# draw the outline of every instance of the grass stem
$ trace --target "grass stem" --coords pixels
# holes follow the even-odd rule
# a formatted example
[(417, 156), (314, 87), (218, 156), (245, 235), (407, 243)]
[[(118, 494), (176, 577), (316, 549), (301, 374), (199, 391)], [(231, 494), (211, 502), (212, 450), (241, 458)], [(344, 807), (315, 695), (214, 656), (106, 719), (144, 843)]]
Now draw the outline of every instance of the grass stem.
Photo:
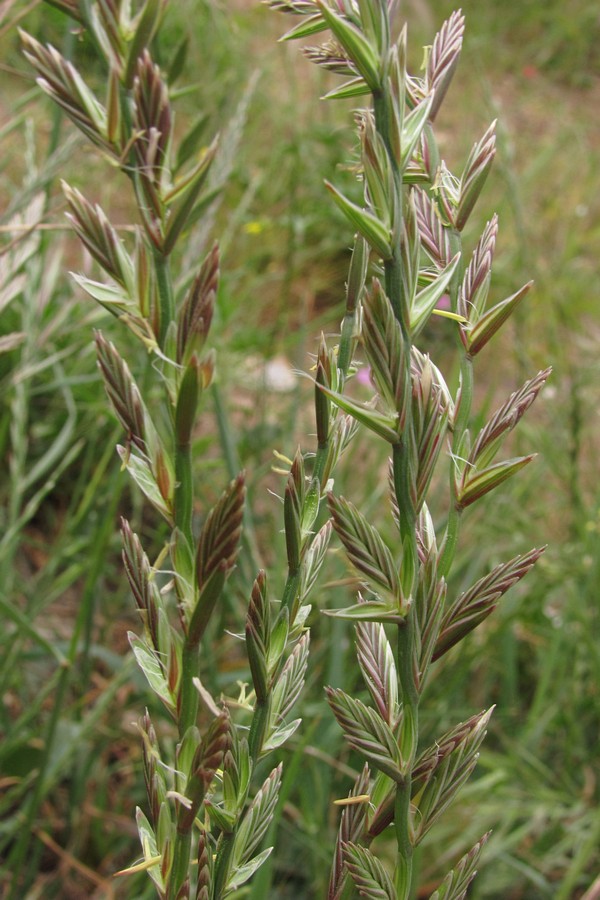
[(164, 350), (169, 327), (175, 318), (175, 306), (169, 257), (154, 248), (154, 263), (157, 281), (159, 305), (158, 314), (158, 339), (160, 347)]

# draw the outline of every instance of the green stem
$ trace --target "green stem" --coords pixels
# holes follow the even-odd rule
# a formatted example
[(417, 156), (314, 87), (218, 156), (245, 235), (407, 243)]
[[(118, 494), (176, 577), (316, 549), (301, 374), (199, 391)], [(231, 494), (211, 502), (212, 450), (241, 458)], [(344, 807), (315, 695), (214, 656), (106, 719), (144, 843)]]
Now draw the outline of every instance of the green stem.
[[(403, 544), (408, 541), (408, 546), (412, 547), (414, 539), (414, 551), (416, 555), (416, 512), (414, 502), (413, 480), (411, 473), (411, 449), (405, 428), (404, 434), (399, 442), (393, 446), (392, 462), (393, 466), (393, 482), (399, 513), (400, 532)], [(407, 414), (407, 426), (413, 424), (408, 422)]]
[[(449, 492), (451, 501), (442, 548), (438, 564), (438, 575), (447, 579), (455, 556), (458, 540), (462, 509), (456, 501), (455, 474), (456, 466), (460, 464), (460, 458), (464, 449), (464, 438), (469, 422), (472, 402), (473, 384), (473, 373), (472, 360), (468, 355), (464, 355), (461, 364), (460, 391), (457, 408), (455, 412), (454, 431), (451, 460)], [(462, 277), (461, 267), (458, 267), (449, 286), (452, 311), (457, 311), (458, 293)], [(448, 231), (450, 246), (450, 251), (453, 256), (462, 250), (462, 236), (456, 229), (450, 227)]]
[[(193, 679), (198, 675), (199, 665), (199, 644), (190, 644), (187, 639), (183, 646), (182, 657), (181, 690), (181, 701), (178, 713), (178, 720), (179, 738), (183, 738), (188, 729), (196, 724), (199, 702), (198, 693), (193, 683)], [(173, 853), (173, 865), (169, 879), (168, 887), (167, 900), (176, 900), (189, 872), (191, 841), (191, 827), (180, 830), (178, 826)]]
[[(438, 575), (447, 579), (450, 570), (454, 559), (458, 542), (462, 509), (453, 501), (449, 510), (443, 543), (438, 565)], [(454, 495), (454, 473), (451, 471), (452, 491)]]
[(193, 484), (192, 467), (191, 444), (187, 442), (183, 444), (177, 444), (175, 454), (175, 477), (176, 481), (174, 501), (175, 524), (185, 537), (191, 549), (194, 545), (192, 527), (193, 499)]
[(176, 900), (179, 894), (180, 889), (189, 876), (190, 855), (191, 847), (191, 830), (187, 829), (186, 831), (181, 833), (177, 830), (174, 850), (173, 863), (168, 883), (167, 900)]
[(402, 264), (399, 250), (394, 248), (394, 254), (392, 258), (386, 261), (384, 265), (386, 294), (391, 304), (395, 317), (400, 323), (405, 341), (410, 347), (410, 338), (406, 326), (406, 320), (404, 290), (401, 275), (401, 268)]
[(456, 552), (462, 508), (457, 503), (455, 480), (455, 467), (461, 464), (460, 460), (465, 451), (465, 437), (470, 417), (473, 397), (473, 362), (470, 356), (464, 355), (461, 365), (461, 379), (459, 400), (455, 415), (454, 432), (450, 465), (450, 486), (451, 506), (449, 511), (445, 534), (438, 564), (438, 575), (447, 579)]
[[(198, 692), (193, 683), (193, 679), (198, 675), (199, 665), (199, 644), (190, 644), (187, 639), (183, 646), (182, 657), (181, 690), (181, 701), (178, 713), (178, 722), (179, 736), (182, 740), (188, 729), (196, 724), (199, 702)], [(192, 829), (192, 822), (181, 829), (178, 824), (173, 852), (173, 864), (168, 883), (167, 900), (174, 900), (179, 896), (179, 892), (188, 877), (189, 872)]]
[(196, 724), (199, 701), (199, 695), (193, 683), (193, 679), (198, 676), (199, 666), (199, 644), (190, 644), (187, 640), (183, 645), (182, 658), (181, 689), (181, 701), (178, 718), (179, 735), (182, 739), (188, 728)]
[(398, 858), (396, 864), (395, 879), (396, 895), (399, 900), (408, 900), (411, 894), (412, 876), (412, 866), (413, 848), (408, 831), (404, 825), (410, 818), (411, 779), (409, 775), (402, 785), (397, 787), (394, 808), (394, 819), (398, 853)]
[(168, 328), (171, 323), (175, 318), (175, 307), (171, 273), (170, 268), (169, 258), (156, 249), (154, 249), (154, 261), (158, 292), (159, 303), (158, 318), (158, 339), (161, 350), (164, 350)]
[(325, 487), (324, 480), (323, 476), (324, 476), (329, 450), (329, 439), (318, 446), (313, 469), (313, 477), (318, 479), (321, 486), (321, 492)]
[(235, 837), (235, 832), (230, 832), (226, 833), (222, 833), (217, 848), (215, 867), (213, 882), (213, 900), (221, 900), (228, 878)]
[(411, 894), (412, 880), (412, 859), (413, 855), (411, 802), (412, 772), (416, 754), (418, 738), (418, 727), (419, 697), (415, 681), (413, 664), (415, 647), (414, 606), (412, 606), (402, 624), (398, 626), (397, 656), (398, 660), (398, 674), (402, 692), (402, 707), (403, 713), (400, 737), (400, 749), (405, 771), (404, 782), (397, 787), (395, 801), (394, 826), (398, 850), (398, 858), (396, 870), (396, 885), (398, 900), (408, 900)]
[(249, 735), (249, 750), (251, 758), (254, 764), (257, 762), (265, 739), (266, 730), (269, 722), (271, 710), (271, 698), (267, 697), (263, 702), (257, 701), (254, 710)]
[[(418, 698), (413, 669), (415, 650), (414, 610), (411, 605), (404, 621), (398, 628), (397, 659), (400, 691), (402, 699), (403, 717), (400, 738), (400, 746), (406, 779), (396, 790), (394, 824), (398, 854), (396, 870), (396, 889), (399, 900), (409, 900), (412, 883), (412, 857), (413, 851), (411, 810), (410, 805), (412, 772), (416, 753), (418, 729)], [(410, 557), (414, 569), (418, 563), (416, 536), (416, 514), (414, 492), (414, 473), (416, 466), (412, 436), (413, 427), (411, 398), (407, 398), (404, 430), (399, 441), (393, 448), (393, 481), (400, 518), (400, 530), (403, 547), (403, 559)], [(412, 341), (410, 331), (410, 298), (406, 296), (402, 275), (402, 221), (395, 221), (394, 226), (394, 244), (391, 258), (384, 263), (386, 293), (402, 332), (405, 365), (410, 369)], [(373, 97), (376, 127), (386, 145), (398, 195), (398, 217), (402, 216), (405, 190), (399, 165), (394, 155), (390, 138), (391, 122), (387, 93), (389, 89), (385, 84), (382, 91)]]
[(299, 568), (292, 571), (289, 571), (282, 597), (282, 608), (287, 606), (290, 611), (290, 622), (294, 622), (295, 613), (297, 612), (295, 603), (297, 595), (300, 576), (300, 570)]

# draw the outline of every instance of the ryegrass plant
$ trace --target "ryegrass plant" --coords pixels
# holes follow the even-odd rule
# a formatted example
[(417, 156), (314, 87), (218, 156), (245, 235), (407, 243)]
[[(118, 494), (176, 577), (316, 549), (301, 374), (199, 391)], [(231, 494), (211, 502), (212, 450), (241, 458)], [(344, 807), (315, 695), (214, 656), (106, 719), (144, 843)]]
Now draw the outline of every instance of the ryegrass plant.
[[(448, 671), (448, 668), (446, 664), (444, 670), (444, 676), (443, 676), (445, 679), (445, 673), (449, 672)], [(133, 363), (132, 363), (130, 358), (128, 358), (128, 361), (133, 368)], [(332, 683), (336, 684), (341, 683), (332, 679)], [(490, 540), (490, 544), (493, 539), (493, 535), (491, 535), (489, 539)], [(505, 282), (511, 276), (505, 276)], [(437, 509), (436, 512), (439, 515), (437, 516), (441, 516), (441, 514)], [(551, 879), (549, 882), (550, 886), (552, 882), (552, 880)], [(481, 800), (478, 800), (478, 802), (481, 802)], [(390, 546), (393, 546), (391, 543)], [(484, 372), (484, 376), (485, 378), (485, 374)], [(505, 888), (501, 888), (502, 890)], [(468, 524), (467, 527), (468, 529)], [(493, 897), (493, 892), (492, 895)]]
[[(279, 606), (268, 596), (266, 572), (258, 572), (251, 593), (244, 634), (254, 692), (226, 703), (216, 701), (199, 679), (201, 651), (208, 652), (207, 631), (238, 556), (245, 502), (245, 474), (238, 473), (205, 516), (199, 532), (194, 527), (195, 494), (192, 467), (192, 443), (199, 401), (213, 381), (215, 354), (206, 348), (219, 281), (219, 252), (216, 244), (205, 256), (189, 286), (176, 298), (171, 256), (215, 195), (204, 188), (217, 148), (216, 140), (198, 154), (199, 130), (193, 130), (176, 145), (169, 85), (148, 49), (164, 13), (164, 5), (148, 0), (132, 19), (128, 5), (59, 3), (61, 9), (87, 28), (107, 71), (103, 104), (71, 63), (53, 47), (24, 34), (25, 53), (38, 74), (38, 83), (131, 183), (140, 221), (128, 249), (100, 207), (89, 202), (79, 190), (63, 185), (71, 222), (81, 241), (109, 279), (101, 283), (81, 274), (74, 276), (81, 288), (118, 318), (154, 357), (152, 382), (144, 392), (112, 342), (96, 332), (97, 360), (109, 399), (127, 439), (118, 451), (125, 469), (170, 528), (169, 538), (152, 564), (128, 521), (122, 520), (123, 562), (144, 626), (143, 636), (129, 635), (133, 652), (150, 685), (176, 724), (179, 741), (170, 754), (161, 744), (148, 712), (140, 722), (150, 816), (138, 810), (137, 818), (144, 859), (128, 872), (146, 868), (161, 897), (223, 897), (246, 882), (271, 852), (259, 849), (272, 818), (281, 782), (281, 764), (255, 784), (257, 764), (288, 740), (300, 723), (286, 721), (302, 687), (308, 654), (307, 600), (326, 554), (331, 524), (313, 529), (324, 488), (356, 428), (342, 413), (329, 419), (329, 401), (316, 392), (318, 450), (310, 477), (305, 474), (305, 460), (299, 451), (291, 464), (283, 500), (288, 574)], [(359, 242), (347, 301), (354, 307), (363, 287), (365, 247)], [(322, 346), (318, 366), (332, 382), (333, 356)], [(356, 329), (349, 330), (341, 341), (349, 367)]]
[[(360, 148), (359, 172), (365, 191), (359, 204), (328, 184), (332, 197), (373, 254), (377, 275), (362, 296), (361, 340), (377, 394), (369, 404), (359, 404), (317, 369), (317, 386), (331, 402), (390, 445), (390, 504), (399, 535), (393, 549), (354, 504), (329, 492), (328, 501), (334, 528), (363, 584), (355, 605), (328, 613), (356, 623), (358, 664), (375, 706), (368, 706), (338, 688), (326, 688), (330, 705), (351, 748), (363, 756), (366, 764), (354, 785), (340, 825), (328, 896), (344, 897), (350, 880), (361, 895), (407, 898), (413, 894), (413, 852), (473, 770), (492, 709), (472, 716), (423, 749), (419, 727), (419, 702), (432, 666), (493, 611), (499, 598), (528, 572), (542, 552), (536, 549), (501, 564), (456, 598), (447, 598), (447, 582), (456, 550), (462, 512), (531, 462), (531, 455), (494, 462), (500, 447), (539, 393), (550, 371), (542, 371), (507, 399), (472, 438), (469, 430), (473, 392), (473, 361), (519, 305), (530, 284), (491, 307), (487, 304), (497, 228), (496, 216), (487, 224), (469, 260), (465, 262), (461, 236), (488, 174), (495, 152), (494, 123), (474, 147), (459, 178), (451, 173), (440, 157), (432, 126), (454, 73), (462, 43), (463, 17), (457, 12), (444, 24), (427, 55), (423, 78), (407, 75), (405, 29), (394, 39), (390, 5), (374, 2), (327, 4), (275, 0), (272, 7), (302, 18), (285, 36), (296, 39), (330, 31), (330, 41), (304, 51), (311, 60), (350, 79), (327, 95), (328, 100), (371, 96), (371, 105), (357, 113)], [(457, 323), (462, 350), (459, 385), (454, 397), (438, 367), (415, 344), (442, 299)], [(445, 527), (434, 526), (428, 489), (447, 435), (451, 434), (449, 497)], [(448, 875), (434, 897), (463, 897), (473, 877), (484, 835)], [(369, 846), (392, 823), (397, 846), (392, 873)], [(384, 628), (396, 630), (395, 651)]]

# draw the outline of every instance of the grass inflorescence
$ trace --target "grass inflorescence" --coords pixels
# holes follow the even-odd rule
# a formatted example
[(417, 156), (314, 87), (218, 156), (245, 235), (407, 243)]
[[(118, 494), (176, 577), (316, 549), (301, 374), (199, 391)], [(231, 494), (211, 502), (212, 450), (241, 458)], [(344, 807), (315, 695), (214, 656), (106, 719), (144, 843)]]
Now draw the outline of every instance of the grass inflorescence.
[[(587, 188), (593, 134), (569, 97), (590, 83), (594, 57), (582, 33), (551, 7), (519, 12), (530, 53), (525, 59), (506, 21), (478, 8), (461, 15), (432, 2), (409, 12), (409, 31), (385, 3), (279, 3), (313, 67), (285, 43), (276, 50), (278, 19), (263, 8), (224, 10), (214, 5), (57, 1), (1, 11), (11, 115), (0, 130), (5, 154), (0, 278), (3, 486), (2, 607), (7, 625), (2, 645), (2, 885), (7, 895), (217, 897), (247, 891), (252, 898), (297, 896), (484, 897), (593, 897), (597, 858), (595, 583), (599, 556), (592, 426), (595, 316), (588, 286), (596, 269), (583, 235), (594, 233), (595, 204)], [(577, 160), (580, 182), (574, 184), (567, 161)]]

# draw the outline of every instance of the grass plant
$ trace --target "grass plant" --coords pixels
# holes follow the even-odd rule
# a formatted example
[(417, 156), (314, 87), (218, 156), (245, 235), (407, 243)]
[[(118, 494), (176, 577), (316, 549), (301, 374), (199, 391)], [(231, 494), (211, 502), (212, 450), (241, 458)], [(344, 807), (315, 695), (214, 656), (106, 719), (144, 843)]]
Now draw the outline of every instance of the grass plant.
[[(220, 276), (218, 246), (209, 249), (190, 284), (177, 298), (171, 259), (184, 235), (214, 199), (216, 189), (206, 190), (208, 174), (216, 154), (216, 140), (198, 153), (199, 130), (194, 128), (176, 147), (168, 81), (152, 58), (149, 45), (159, 28), (165, 8), (149, 0), (132, 19), (126, 6), (88, 9), (73, 3), (57, 5), (86, 28), (106, 67), (104, 105), (62, 53), (23, 33), (26, 56), (38, 74), (38, 83), (97, 148), (131, 181), (140, 222), (129, 251), (100, 207), (66, 183), (63, 188), (71, 222), (79, 238), (110, 281), (99, 282), (83, 275), (74, 275), (79, 286), (120, 320), (154, 357), (153, 378), (144, 394), (114, 344), (96, 332), (97, 361), (110, 403), (126, 435), (126, 444), (118, 448), (123, 466), (169, 528), (169, 538), (152, 564), (128, 521), (122, 519), (123, 562), (144, 626), (143, 636), (129, 634), (133, 652), (151, 687), (176, 723), (179, 743), (164, 751), (148, 712), (140, 722), (150, 817), (138, 808), (137, 821), (144, 858), (123, 875), (146, 868), (161, 897), (224, 896), (242, 886), (268, 857), (271, 848), (258, 852), (273, 815), (281, 780), (281, 765), (275, 765), (259, 785), (253, 784), (258, 763), (284, 743), (297, 729), (300, 720), (286, 721), (302, 687), (308, 655), (307, 600), (325, 556), (331, 528), (329, 523), (314, 531), (322, 491), (355, 430), (345, 415), (323, 424), (323, 398), (316, 393), (318, 446), (313, 472), (307, 482), (304, 458), (298, 451), (290, 467), (283, 502), (288, 572), (279, 606), (272, 609), (264, 570), (255, 575), (244, 633), (254, 693), (218, 702), (200, 679), (201, 647), (206, 654), (209, 626), (239, 553), (246, 490), (244, 473), (237, 474), (195, 531), (192, 441), (199, 401), (213, 381), (215, 354), (206, 348)], [(354, 304), (363, 287), (365, 248), (359, 244), (351, 288)], [(16, 844), (14, 884), (18, 885), (25, 841)], [(349, 368), (355, 336), (353, 329), (342, 340)], [(322, 347), (318, 366), (332, 368), (331, 358)], [(173, 79), (177, 56), (167, 68)]]
[[(333, 30), (333, 42), (310, 52), (315, 75), (284, 46), (270, 56), (266, 37), (275, 31), (264, 9), (226, 11), (209, 4), (162, 5), (153, 37), (141, 41), (153, 3), (136, 6), (147, 11), (128, 23), (125, 5), (42, 2), (13, 20), (5, 3), (2, 39), (24, 24), (39, 77), (68, 75), (70, 59), (97, 99), (83, 123), (58, 87), (70, 123), (33, 105), (38, 93), (29, 89), (2, 131), (2, 881), (7, 896), (222, 896), (228, 888), (251, 897), (352, 896), (355, 891), (387, 890), (389, 896), (462, 896), (489, 830), (469, 897), (592, 898), (597, 870), (597, 786), (594, 779), (597, 655), (593, 642), (598, 545), (593, 455), (594, 312), (589, 290), (596, 268), (584, 234), (592, 233), (590, 124), (578, 116), (568, 85), (589, 83), (576, 45), (582, 34), (550, 5), (545, 29), (538, 10), (523, 8), (532, 53), (524, 61), (493, 10), (470, 9), (466, 59), (440, 109), (426, 108), (454, 70), (463, 26), (456, 14), (436, 38), (418, 78), (420, 35), (441, 19), (441, 3), (409, 11), (421, 20), (410, 44), (377, 4), (289, 7), (301, 29)], [(476, 216), (457, 222), (466, 209), (471, 126), (477, 107), (499, 117), (498, 149)], [(503, 465), (473, 455), (495, 422), (526, 475), (508, 480), (458, 514), (474, 466)], [(305, 378), (280, 402), (256, 376), (275, 347), (304, 369), (302, 342), (326, 331), (313, 358), (314, 389)], [(483, 617), (537, 555), (522, 548), (553, 538), (534, 578), (514, 587), (494, 615), (455, 648), (450, 615), (472, 602)], [(489, 343), (475, 355), (473, 335), (520, 278), (536, 277), (535, 302), (518, 306)], [(350, 104), (360, 110), (357, 157), (334, 176), (327, 203), (322, 187), (348, 144), (345, 124)], [(507, 401), (515, 385), (551, 357), (553, 382), (514, 434), (512, 427), (541, 387), (545, 370)], [(379, 88), (396, 72), (391, 118), (410, 161), (392, 153)], [(173, 209), (183, 223), (186, 174), (203, 179), (189, 216), (173, 239)], [(81, 256), (60, 226), (65, 202), (88, 255)], [(310, 614), (308, 590), (324, 560), (331, 576)], [(498, 204), (504, 241), (486, 304)], [(132, 612), (119, 558), (118, 515), (123, 514), (124, 561), (139, 611)], [(336, 94), (335, 74), (346, 72), (349, 99), (315, 104), (318, 92)], [(87, 349), (92, 326), (114, 417)], [(439, 155), (448, 152), (462, 177), (435, 178)], [(122, 461), (144, 484), (129, 487), (114, 457), (114, 443), (124, 444)], [(462, 786), (449, 811), (427, 830), (482, 753), (476, 776)], [(479, 142), (482, 183), (494, 152), (493, 135)], [(265, 480), (281, 495), (284, 522), (263, 498)], [(273, 110), (272, 170), (260, 136)], [(528, 90), (561, 112), (554, 118), (529, 103)], [(126, 629), (145, 676), (136, 673), (122, 636)], [(341, 825), (331, 801), (348, 791), (360, 796), (342, 804)], [(268, 475), (273, 446), (290, 458)], [(285, 60), (284, 76), (250, 75)], [(431, 316), (439, 296), (456, 319)], [(211, 163), (201, 149), (221, 130)], [(344, 279), (346, 248), (356, 231), (349, 275)], [(579, 182), (570, 179), (567, 157), (578, 160)], [(197, 664), (191, 622), (203, 636)], [(342, 545), (351, 562), (351, 576), (334, 547)], [(78, 269), (79, 287), (64, 277), (66, 267)], [(212, 234), (221, 232), (218, 275)], [(306, 432), (317, 431), (315, 452), (307, 451)], [(470, 356), (477, 355), (470, 410)], [(480, 290), (477, 321), (468, 290)], [(218, 574), (211, 570), (211, 550), (219, 545)], [(4, 56), (19, 69), (15, 42)], [(216, 346), (219, 378), (209, 384)], [(532, 446), (544, 459), (529, 467)], [(56, 192), (57, 174), (72, 185)], [(53, 56), (44, 44), (49, 39), (61, 53)]]
[[(374, 706), (367, 706), (339, 688), (327, 687), (328, 702), (351, 748), (366, 759), (341, 820), (328, 896), (345, 896), (350, 878), (361, 895), (409, 898), (414, 891), (413, 852), (473, 770), (492, 709), (462, 722), (424, 748), (419, 727), (420, 699), (432, 666), (492, 612), (501, 596), (527, 573), (542, 552), (534, 550), (501, 564), (459, 596), (447, 598), (447, 581), (456, 551), (461, 513), (531, 462), (531, 455), (495, 462), (500, 446), (538, 395), (550, 372), (545, 369), (512, 394), (471, 438), (470, 425), (473, 396), (473, 361), (519, 305), (530, 285), (490, 307), (487, 303), (497, 229), (496, 216), (488, 222), (468, 262), (463, 257), (462, 235), (488, 174), (495, 152), (494, 123), (472, 149), (460, 177), (453, 175), (441, 159), (432, 128), (459, 59), (464, 25), (462, 14), (454, 13), (442, 27), (427, 55), (424, 78), (407, 75), (406, 29), (395, 40), (390, 7), (373, 2), (332, 6), (291, 2), (274, 3), (273, 7), (303, 18), (285, 36), (294, 39), (329, 31), (330, 41), (305, 51), (311, 60), (350, 79), (327, 95), (328, 100), (371, 96), (371, 106), (356, 113), (360, 144), (359, 172), (365, 188), (361, 204), (328, 185), (335, 202), (371, 249), (379, 275), (363, 293), (361, 340), (377, 394), (370, 403), (361, 405), (318, 372), (316, 385), (337, 406), (390, 445), (390, 505), (399, 534), (392, 548), (353, 504), (331, 492), (328, 497), (333, 526), (362, 582), (357, 604), (328, 613), (356, 623), (357, 659)], [(459, 383), (454, 397), (439, 369), (416, 344), (434, 310), (456, 320), (462, 348)], [(445, 526), (435, 526), (428, 491), (448, 431), (451, 435), (449, 496)], [(463, 897), (475, 873), (478, 857), (488, 837), (484, 835), (448, 875), (434, 896)], [(370, 844), (392, 823), (397, 844), (393, 871), (388, 871)], [(397, 630), (394, 650), (384, 628)]]

